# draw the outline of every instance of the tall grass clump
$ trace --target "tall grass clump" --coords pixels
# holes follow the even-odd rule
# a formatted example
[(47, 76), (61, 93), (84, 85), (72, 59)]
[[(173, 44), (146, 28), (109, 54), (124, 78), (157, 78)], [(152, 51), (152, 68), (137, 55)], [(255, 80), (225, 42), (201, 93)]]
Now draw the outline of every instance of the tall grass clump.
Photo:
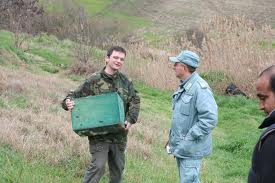
[(65, 161), (81, 152), (82, 158), (83, 162), (89, 156), (81, 151), (86, 152), (86, 148), (85, 143), (82, 143), (85, 139), (75, 138), (77, 137), (71, 130), (71, 124), (64, 122), (69, 119), (60, 107), (60, 102), (64, 94), (64, 90), (69, 90), (64, 82), (59, 82), (56, 77), (46, 77), (43, 75), (36, 75), (19, 70), (13, 71), (9, 69), (1, 67), (1, 72), (2, 78), (0, 81), (2, 85), (0, 92), (1, 100), (5, 107), (0, 110), (1, 125), (0, 138), (2, 143), (10, 144), (15, 149), (21, 152), (29, 159), (43, 159), (48, 162), (54, 164)]
[(175, 78), (172, 68), (172, 64), (168, 61), (168, 57), (169, 53), (164, 49), (154, 48), (148, 47), (150, 46), (145, 43), (137, 45), (132, 45), (128, 46), (128, 52), (125, 64), (123, 71), (132, 77), (145, 83), (150, 86), (158, 88), (165, 90), (166, 89), (171, 90), (176, 87), (178, 82)]
[(176, 39), (168, 39), (163, 41), (163, 45), (157, 48), (153, 48), (149, 45), (145, 43), (141, 43), (136, 45), (127, 45), (129, 55), (126, 62), (125, 71), (131, 76), (140, 80), (151, 86), (170, 90), (175, 88), (177, 84), (177, 80), (172, 69), (172, 65), (168, 60), (168, 56), (172, 56), (176, 55), (183, 49), (188, 49), (197, 52), (201, 58), (201, 64), (198, 71), (206, 76), (206, 80), (211, 77), (210, 86), (220, 93), (224, 93), (226, 87), (229, 83), (233, 82), (246, 93), (251, 96), (254, 94), (254, 82), (260, 71), (274, 63), (275, 53), (273, 45), (275, 38), (275, 29), (267, 25), (260, 27), (255, 25), (252, 21), (240, 16), (227, 17), (215, 16), (202, 24), (197, 32), (200, 32), (200, 44), (198, 47), (195, 43), (196, 35), (190, 36), (187, 30), (186, 34)]
[(257, 27), (255, 24), (244, 17), (222, 17), (216, 16), (201, 26), (206, 37), (205, 44), (201, 52), (203, 60), (201, 70), (206, 71), (218, 71), (223, 73), (230, 78), (230, 80), (251, 96), (254, 92), (254, 82), (260, 71), (274, 63), (275, 54), (273, 46), (266, 46), (264, 49), (261, 45), (261, 41), (265, 40), (267, 45), (271, 45), (275, 38), (275, 30), (269, 26), (265, 25), (261, 27)]

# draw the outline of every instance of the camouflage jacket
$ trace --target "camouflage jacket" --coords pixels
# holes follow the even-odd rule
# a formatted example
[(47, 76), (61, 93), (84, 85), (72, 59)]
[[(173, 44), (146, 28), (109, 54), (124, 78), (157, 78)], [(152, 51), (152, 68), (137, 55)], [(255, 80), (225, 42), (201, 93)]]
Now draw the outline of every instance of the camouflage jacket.
[[(69, 93), (62, 103), (62, 107), (66, 110), (68, 110), (65, 104), (65, 100), (68, 98), (77, 98), (84, 97), (92, 95), (97, 95), (110, 92), (117, 92), (123, 100), (125, 112), (125, 117), (127, 121), (133, 124), (136, 123), (138, 117), (140, 106), (140, 98), (137, 91), (135, 89), (131, 80), (128, 79), (125, 75), (120, 72), (117, 72), (113, 75), (109, 75), (104, 71), (105, 67), (102, 70), (91, 75), (91, 77), (86, 80), (81, 86), (74, 91)], [(121, 131), (121, 132), (110, 134), (91, 136), (87, 137), (92, 141), (100, 141), (116, 143), (127, 142), (127, 131)]]

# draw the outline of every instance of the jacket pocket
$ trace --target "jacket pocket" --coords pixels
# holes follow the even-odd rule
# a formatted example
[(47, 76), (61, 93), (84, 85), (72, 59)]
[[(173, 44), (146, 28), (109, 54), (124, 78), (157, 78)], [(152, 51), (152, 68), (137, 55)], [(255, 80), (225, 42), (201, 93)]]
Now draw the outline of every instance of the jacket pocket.
[(186, 115), (188, 116), (190, 113), (191, 100), (193, 96), (191, 95), (185, 94), (181, 97), (181, 101), (180, 110), (181, 114)]

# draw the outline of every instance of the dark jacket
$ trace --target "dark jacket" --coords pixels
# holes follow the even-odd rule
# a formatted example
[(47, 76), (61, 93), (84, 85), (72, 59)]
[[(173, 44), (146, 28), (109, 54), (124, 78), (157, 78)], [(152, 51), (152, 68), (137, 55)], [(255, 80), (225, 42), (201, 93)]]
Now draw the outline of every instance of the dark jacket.
[(260, 128), (267, 128), (262, 134), (259, 139), (259, 140), (256, 145), (253, 153), (252, 162), (252, 166), (249, 172), (248, 181), (248, 183), (274, 183), (275, 181), (275, 157), (274, 159), (275, 153), (275, 111), (274, 109), (271, 113), (263, 122), (259, 127)]
[[(104, 68), (100, 71), (95, 73), (88, 79), (77, 89), (67, 95), (67, 97), (63, 100), (62, 107), (66, 110), (68, 110), (65, 104), (66, 98), (71, 98), (71, 99), (89, 96), (92, 95), (99, 95), (105, 93), (113, 92), (117, 92), (123, 100), (125, 112), (125, 117), (127, 121), (133, 124), (136, 123), (139, 114), (140, 104), (140, 98), (137, 91), (135, 89), (131, 80), (128, 79), (125, 75), (120, 72), (117, 72), (113, 75), (109, 75), (105, 73)], [(93, 136), (89, 136), (89, 140), (96, 141), (100, 141), (116, 143), (127, 142), (127, 131), (122, 131), (114, 134), (99, 135)]]

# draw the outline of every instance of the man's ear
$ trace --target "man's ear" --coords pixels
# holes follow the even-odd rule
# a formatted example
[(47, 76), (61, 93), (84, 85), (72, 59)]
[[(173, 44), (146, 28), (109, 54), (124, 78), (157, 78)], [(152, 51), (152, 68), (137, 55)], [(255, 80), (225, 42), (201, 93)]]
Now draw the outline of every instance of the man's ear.
[(108, 62), (110, 58), (111, 57), (105, 56), (105, 61)]

